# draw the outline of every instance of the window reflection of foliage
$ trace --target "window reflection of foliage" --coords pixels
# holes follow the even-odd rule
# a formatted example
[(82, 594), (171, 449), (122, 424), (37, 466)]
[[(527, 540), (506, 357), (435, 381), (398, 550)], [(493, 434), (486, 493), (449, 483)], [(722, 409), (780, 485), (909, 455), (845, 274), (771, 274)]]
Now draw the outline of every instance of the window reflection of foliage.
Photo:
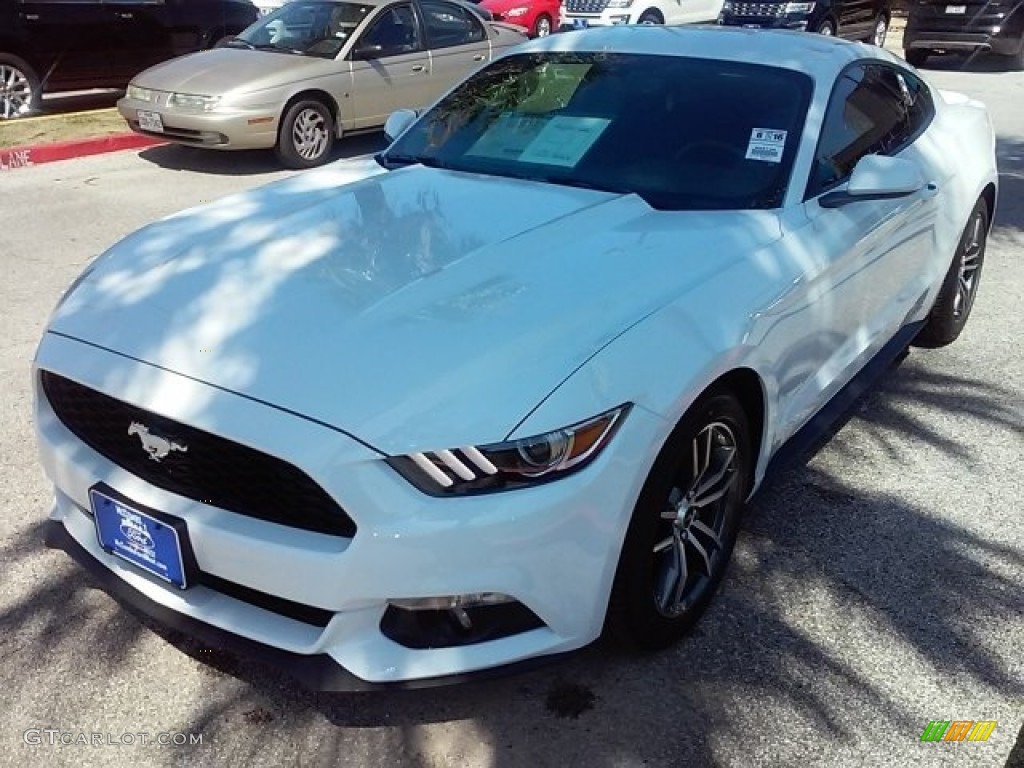
[(323, 276), (342, 288), (342, 299), (355, 309), (361, 309), (415, 279), (440, 269), (481, 244), (473, 237), (454, 238), (436, 190), (419, 190), (414, 203), (399, 210), (390, 202), (380, 181), (370, 180), (356, 185), (351, 195), (356, 207), (344, 206), (338, 217), (335, 235), (338, 239), (336, 257), (323, 260)]
[(553, 78), (546, 77), (549, 68), (567, 65), (587, 65), (586, 79), (600, 77), (608, 68), (609, 61), (615, 54), (602, 53), (570, 53), (556, 55), (519, 55), (500, 60), (463, 84), (428, 113), (426, 148), (431, 149), (439, 147), (458, 130), (482, 118), (486, 121), (481, 127), (482, 132), (504, 112), (514, 111), (528, 98), (544, 99), (544, 90)]

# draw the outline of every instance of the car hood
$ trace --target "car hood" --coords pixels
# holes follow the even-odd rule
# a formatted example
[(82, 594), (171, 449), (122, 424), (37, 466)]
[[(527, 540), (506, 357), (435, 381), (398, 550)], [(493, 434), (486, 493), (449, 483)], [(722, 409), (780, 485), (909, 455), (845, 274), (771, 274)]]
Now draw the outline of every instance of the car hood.
[(415, 166), (383, 173), (372, 159), (337, 164), (170, 217), (131, 235), (94, 262), (53, 313), (50, 330), (330, 424), (389, 454), (498, 441), (569, 375), (629, 326), (780, 236), (777, 218), (772, 213), (668, 213), (655, 211), (636, 196), (458, 173)]
[(219, 48), (182, 56), (154, 66), (137, 75), (132, 82), (138, 86), (156, 91), (173, 92), (210, 96), (252, 92), (277, 87), (305, 79), (343, 71), (348, 65), (343, 62), (293, 54), (230, 48)]

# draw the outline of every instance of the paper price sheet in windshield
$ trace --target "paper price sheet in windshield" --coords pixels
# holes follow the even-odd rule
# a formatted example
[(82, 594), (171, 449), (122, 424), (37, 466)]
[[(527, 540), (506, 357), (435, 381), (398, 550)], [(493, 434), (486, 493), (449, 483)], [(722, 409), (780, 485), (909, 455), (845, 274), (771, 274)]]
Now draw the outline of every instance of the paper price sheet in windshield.
[(473, 156), (574, 168), (608, 126), (610, 120), (603, 118), (575, 116), (557, 116), (553, 117), (504, 113), (490, 127), (485, 134), (478, 139), (466, 154)]

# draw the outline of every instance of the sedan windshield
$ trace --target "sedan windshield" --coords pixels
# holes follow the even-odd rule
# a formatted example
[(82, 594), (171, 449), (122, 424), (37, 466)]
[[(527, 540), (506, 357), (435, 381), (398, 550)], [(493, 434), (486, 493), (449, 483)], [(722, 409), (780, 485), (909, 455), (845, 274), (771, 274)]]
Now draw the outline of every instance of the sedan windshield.
[(424, 115), (379, 158), (389, 168), (415, 163), (456, 170), (637, 194), (654, 207), (666, 210), (764, 209), (778, 207), (784, 198), (813, 86), (809, 76), (791, 70), (752, 64), (659, 55), (569, 52), (514, 55), (498, 61), (467, 80)]
[(322, 0), (293, 0), (248, 28), (227, 44), (231, 47), (247, 48), (313, 56), (325, 58), (335, 58), (350, 37), (375, 6), (346, 2), (326, 2)]

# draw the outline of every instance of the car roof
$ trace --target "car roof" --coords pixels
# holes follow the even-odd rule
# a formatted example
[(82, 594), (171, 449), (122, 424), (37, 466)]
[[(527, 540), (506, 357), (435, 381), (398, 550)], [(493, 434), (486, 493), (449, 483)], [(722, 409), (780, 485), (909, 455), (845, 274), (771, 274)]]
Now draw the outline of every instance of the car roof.
[(866, 58), (895, 62), (901, 61), (888, 52), (874, 46), (806, 32), (706, 25), (658, 26), (652, 25), (622, 25), (607, 27), (600, 27), (548, 36), (517, 46), (511, 53), (548, 51), (561, 52), (610, 52), (682, 56), (769, 65), (804, 72), (816, 79), (831, 80), (850, 62)]

